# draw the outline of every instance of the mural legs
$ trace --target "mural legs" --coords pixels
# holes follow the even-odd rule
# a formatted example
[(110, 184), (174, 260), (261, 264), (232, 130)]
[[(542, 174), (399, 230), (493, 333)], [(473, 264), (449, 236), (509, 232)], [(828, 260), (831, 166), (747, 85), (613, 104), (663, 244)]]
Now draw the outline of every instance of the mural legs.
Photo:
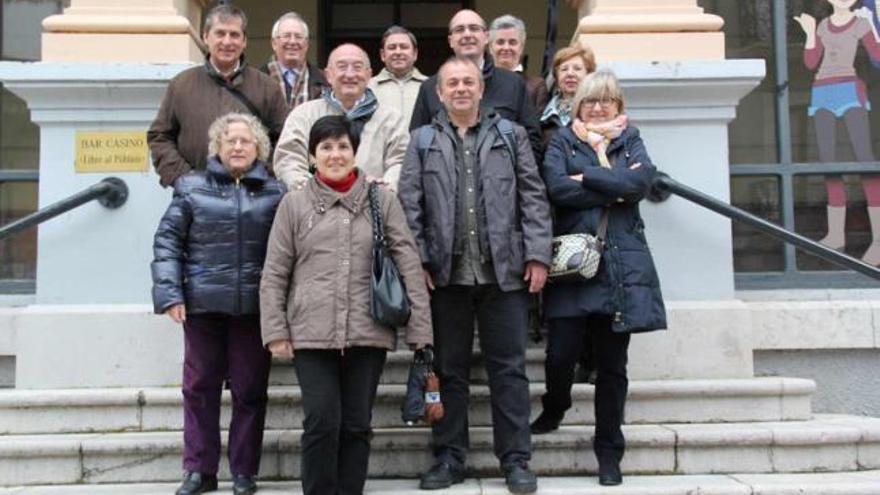
[[(842, 249), (845, 245), (845, 222), (847, 203), (847, 196), (845, 184), (840, 176), (827, 176), (825, 182), (828, 200), (827, 213), (827, 235), (818, 241), (834, 249)], [(862, 260), (873, 265), (880, 265), (880, 176), (861, 176), (861, 182), (868, 208), (868, 214), (872, 237), (872, 243), (863, 255)], [(861, 107), (850, 109), (843, 114), (843, 120), (856, 160), (860, 162), (869, 162), (874, 160), (871, 144), (870, 130), (867, 110)], [(820, 161), (826, 163), (836, 162), (836, 129), (837, 117), (830, 111), (821, 108), (813, 115)]]

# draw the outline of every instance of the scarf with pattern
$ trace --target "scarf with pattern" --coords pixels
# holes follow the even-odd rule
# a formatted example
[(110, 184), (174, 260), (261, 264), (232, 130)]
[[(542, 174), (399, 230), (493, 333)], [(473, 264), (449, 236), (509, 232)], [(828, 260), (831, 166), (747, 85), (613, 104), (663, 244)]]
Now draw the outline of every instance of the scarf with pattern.
[(575, 135), (583, 142), (589, 144), (596, 153), (600, 162), (600, 166), (607, 168), (612, 168), (607, 155), (607, 148), (611, 141), (621, 135), (627, 126), (628, 118), (624, 113), (611, 120), (598, 124), (587, 124), (578, 118), (574, 119), (572, 125), (572, 129)]

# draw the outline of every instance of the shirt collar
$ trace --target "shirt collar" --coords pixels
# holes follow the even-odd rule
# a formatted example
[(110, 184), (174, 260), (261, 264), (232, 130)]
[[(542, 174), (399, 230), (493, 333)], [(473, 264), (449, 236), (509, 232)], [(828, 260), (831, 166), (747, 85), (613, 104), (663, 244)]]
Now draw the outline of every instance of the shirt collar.
[[(366, 90), (363, 95), (356, 101), (350, 110), (346, 110), (348, 111), (352, 110), (356, 108), (365, 101), (367, 97)], [(329, 94), (330, 99), (339, 105), (339, 107), (344, 109), (344, 107), (340, 101), (336, 98), (334, 92), (330, 89)]]
[(239, 58), (236, 62), (236, 64), (232, 71), (228, 74), (224, 74), (220, 71), (209, 57), (208, 61), (215, 72), (222, 77), (231, 79), (238, 72), (241, 67), (241, 59)]

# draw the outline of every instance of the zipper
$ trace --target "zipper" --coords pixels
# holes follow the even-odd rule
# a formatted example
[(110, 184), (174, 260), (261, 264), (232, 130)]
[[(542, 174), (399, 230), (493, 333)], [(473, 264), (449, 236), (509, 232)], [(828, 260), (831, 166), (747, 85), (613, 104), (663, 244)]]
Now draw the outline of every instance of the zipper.
[(235, 180), (234, 190), (236, 210), (236, 217), (237, 227), (236, 231), (237, 235), (236, 256), (236, 284), (235, 307), (235, 314), (241, 314), (241, 274), (242, 262), (241, 245), (242, 241), (241, 228), (241, 213), (240, 178), (236, 177)]

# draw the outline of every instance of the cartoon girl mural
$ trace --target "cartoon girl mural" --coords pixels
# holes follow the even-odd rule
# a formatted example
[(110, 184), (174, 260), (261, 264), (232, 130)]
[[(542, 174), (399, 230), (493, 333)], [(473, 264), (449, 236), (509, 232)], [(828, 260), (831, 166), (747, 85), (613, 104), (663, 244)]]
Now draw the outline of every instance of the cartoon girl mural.
[[(816, 71), (808, 114), (813, 117), (820, 162), (835, 162), (836, 132), (837, 120), (843, 120), (857, 162), (874, 161), (868, 114), (871, 108), (864, 83), (856, 74), (853, 63), (860, 42), (875, 66), (880, 66), (880, 37), (878, 33), (877, 0), (863, 0), (860, 8), (851, 10), (858, 0), (826, 0), (833, 8), (832, 14), (818, 23), (811, 15), (804, 13), (794, 17), (806, 34), (803, 57), (807, 68)], [(845, 222), (847, 198), (844, 182), (840, 176), (826, 177), (828, 228), (827, 235), (819, 241), (835, 249), (842, 249), (845, 244)], [(862, 176), (862, 187), (866, 198), (873, 242), (863, 255), (862, 260), (873, 265), (880, 265), (880, 176)]]

